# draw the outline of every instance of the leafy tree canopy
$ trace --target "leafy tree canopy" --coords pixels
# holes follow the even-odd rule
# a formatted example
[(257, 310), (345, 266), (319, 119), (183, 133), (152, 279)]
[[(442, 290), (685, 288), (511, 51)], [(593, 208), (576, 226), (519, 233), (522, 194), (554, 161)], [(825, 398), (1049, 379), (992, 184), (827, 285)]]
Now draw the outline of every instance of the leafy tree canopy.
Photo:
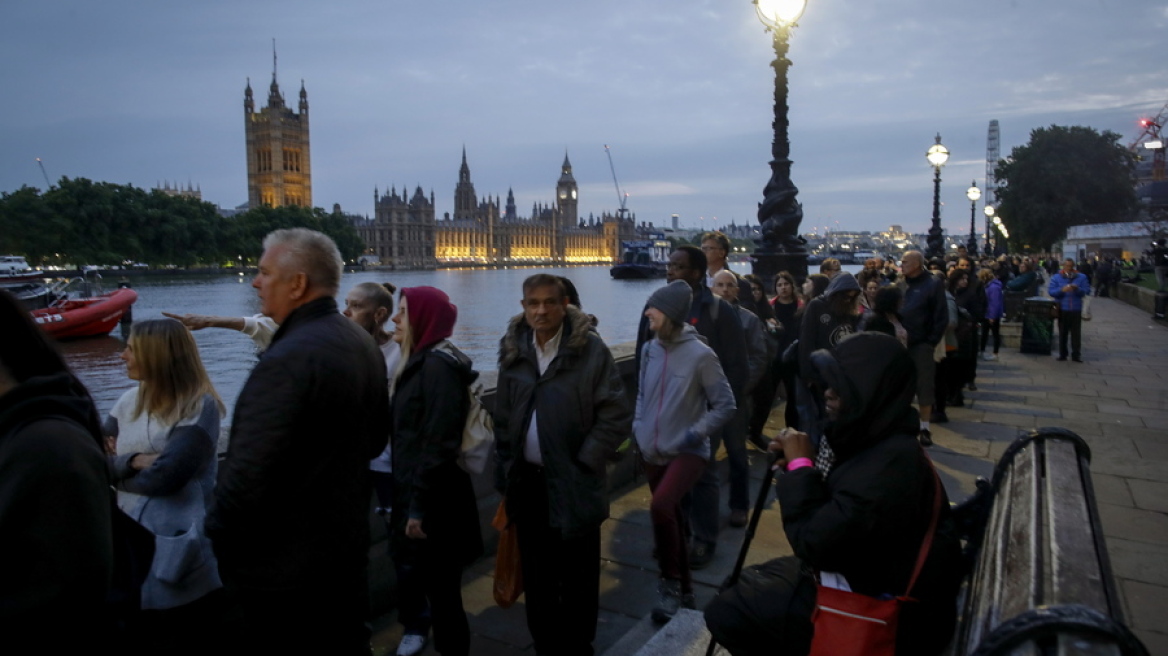
[(27, 186), (13, 192), (0, 193), (0, 252), (24, 255), (33, 266), (140, 263), (152, 265), (212, 265), (228, 261), (257, 261), (260, 255), (263, 236), (277, 228), (304, 227), (323, 232), (335, 240), (345, 260), (353, 260), (365, 249), (361, 238), (344, 217), (302, 207), (258, 208), (230, 218), (221, 216), (214, 205), (197, 200), (129, 186), (88, 180), (63, 178), (46, 192)]
[(1053, 126), (1033, 130), (1028, 144), (1014, 148), (1009, 158), (998, 163), (995, 175), (1002, 187), (996, 192), (999, 200), (998, 212), (1010, 233), (1010, 241), (1014, 246), (1031, 250), (1049, 250), (1054, 243), (1063, 239), (1069, 227), (1076, 225), (1128, 221), (1132, 220), (1138, 207), (1138, 199), (1135, 193), (1135, 158), (1120, 142), (1121, 135), (1108, 131), (1101, 133), (1087, 126)]

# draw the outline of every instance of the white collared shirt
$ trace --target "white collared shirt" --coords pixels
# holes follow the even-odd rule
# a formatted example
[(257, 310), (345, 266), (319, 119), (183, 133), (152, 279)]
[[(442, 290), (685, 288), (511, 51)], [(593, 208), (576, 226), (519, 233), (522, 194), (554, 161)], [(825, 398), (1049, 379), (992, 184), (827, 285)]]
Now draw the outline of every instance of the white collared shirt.
[[(558, 352), (563, 332), (562, 322), (556, 335), (550, 339), (541, 347), (533, 330), (532, 337), (532, 345), (537, 358), (538, 371), (540, 376), (544, 374)], [(527, 462), (537, 465), (543, 466), (542, 454), (540, 448), (538, 433), (537, 411), (533, 408), (531, 418), (525, 439), (524, 448), (524, 457)]]
[(724, 270), (729, 270), (724, 266), (717, 271), (712, 274), (710, 274), (707, 268), (706, 281), (706, 286), (712, 290), (714, 285), (714, 279), (717, 274)]

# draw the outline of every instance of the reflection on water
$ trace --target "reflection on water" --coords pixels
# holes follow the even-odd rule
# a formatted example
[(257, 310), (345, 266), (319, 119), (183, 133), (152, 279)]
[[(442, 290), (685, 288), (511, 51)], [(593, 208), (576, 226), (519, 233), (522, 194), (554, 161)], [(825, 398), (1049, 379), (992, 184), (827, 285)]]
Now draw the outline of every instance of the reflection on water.
[[(430, 285), (444, 290), (460, 310), (453, 341), (473, 359), (477, 370), (492, 370), (496, 367), (498, 342), (510, 318), (521, 311), (522, 281), (531, 274), (546, 271), (570, 278), (578, 289), (585, 311), (599, 317), (598, 331), (609, 345), (633, 340), (643, 304), (653, 290), (664, 284), (664, 280), (620, 281), (610, 279), (607, 267), (565, 267), (550, 269), (454, 270), (402, 272), (365, 272), (346, 274), (342, 279), (340, 299), (355, 285), (364, 282), (391, 282), (400, 287)], [(250, 288), (251, 277), (232, 275), (206, 276), (177, 275), (158, 278), (140, 278), (132, 282), (140, 297), (132, 310), (135, 321), (161, 318), (161, 311), (236, 316), (252, 315), (260, 311), (254, 288)], [(100, 412), (106, 414), (123, 392), (136, 384), (125, 376), (125, 368), (119, 356), (124, 346), (124, 337), (117, 328), (112, 336), (62, 343), (62, 349), (68, 361), (93, 394)], [(252, 340), (238, 332), (219, 329), (205, 329), (194, 333), (203, 361), (215, 386), (230, 410), (257, 357)]]

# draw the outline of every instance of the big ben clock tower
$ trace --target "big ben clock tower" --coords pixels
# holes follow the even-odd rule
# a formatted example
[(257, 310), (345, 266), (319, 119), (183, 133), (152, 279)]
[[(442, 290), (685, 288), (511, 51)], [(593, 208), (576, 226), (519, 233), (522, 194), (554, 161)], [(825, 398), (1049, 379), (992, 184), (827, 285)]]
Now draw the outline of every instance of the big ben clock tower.
[(578, 219), (578, 189), (577, 184), (572, 174), (572, 168), (566, 151), (562, 167), (561, 175), (557, 184), (557, 196), (559, 224), (561, 229), (577, 227)]

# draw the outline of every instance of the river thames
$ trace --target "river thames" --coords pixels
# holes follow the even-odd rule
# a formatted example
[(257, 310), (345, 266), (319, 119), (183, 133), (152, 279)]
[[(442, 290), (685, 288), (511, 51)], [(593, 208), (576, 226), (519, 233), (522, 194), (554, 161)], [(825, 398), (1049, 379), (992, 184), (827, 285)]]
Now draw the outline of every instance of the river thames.
[[(651, 292), (664, 284), (664, 280), (611, 280), (608, 266), (576, 267), (345, 273), (338, 298), (341, 306), (348, 291), (361, 282), (391, 282), (398, 287), (433, 286), (445, 291), (460, 311), (452, 342), (471, 357), (477, 370), (495, 370), (498, 342), (510, 318), (521, 311), (522, 281), (529, 275), (545, 271), (571, 279), (579, 291), (584, 311), (599, 318), (598, 332), (609, 345), (634, 340), (641, 309)], [(259, 312), (259, 302), (251, 285), (252, 275), (182, 275), (134, 278), (131, 283), (140, 296), (133, 308), (134, 321), (161, 318), (162, 311), (248, 317)], [(64, 342), (61, 346), (67, 360), (95, 398), (99, 412), (104, 416), (124, 391), (134, 387), (119, 356), (125, 345), (119, 328), (109, 337)], [(216, 388), (230, 410), (257, 358), (253, 342), (242, 333), (221, 329), (206, 329), (194, 332), (205, 365)], [(115, 285), (113, 276), (105, 280), (107, 289)]]

